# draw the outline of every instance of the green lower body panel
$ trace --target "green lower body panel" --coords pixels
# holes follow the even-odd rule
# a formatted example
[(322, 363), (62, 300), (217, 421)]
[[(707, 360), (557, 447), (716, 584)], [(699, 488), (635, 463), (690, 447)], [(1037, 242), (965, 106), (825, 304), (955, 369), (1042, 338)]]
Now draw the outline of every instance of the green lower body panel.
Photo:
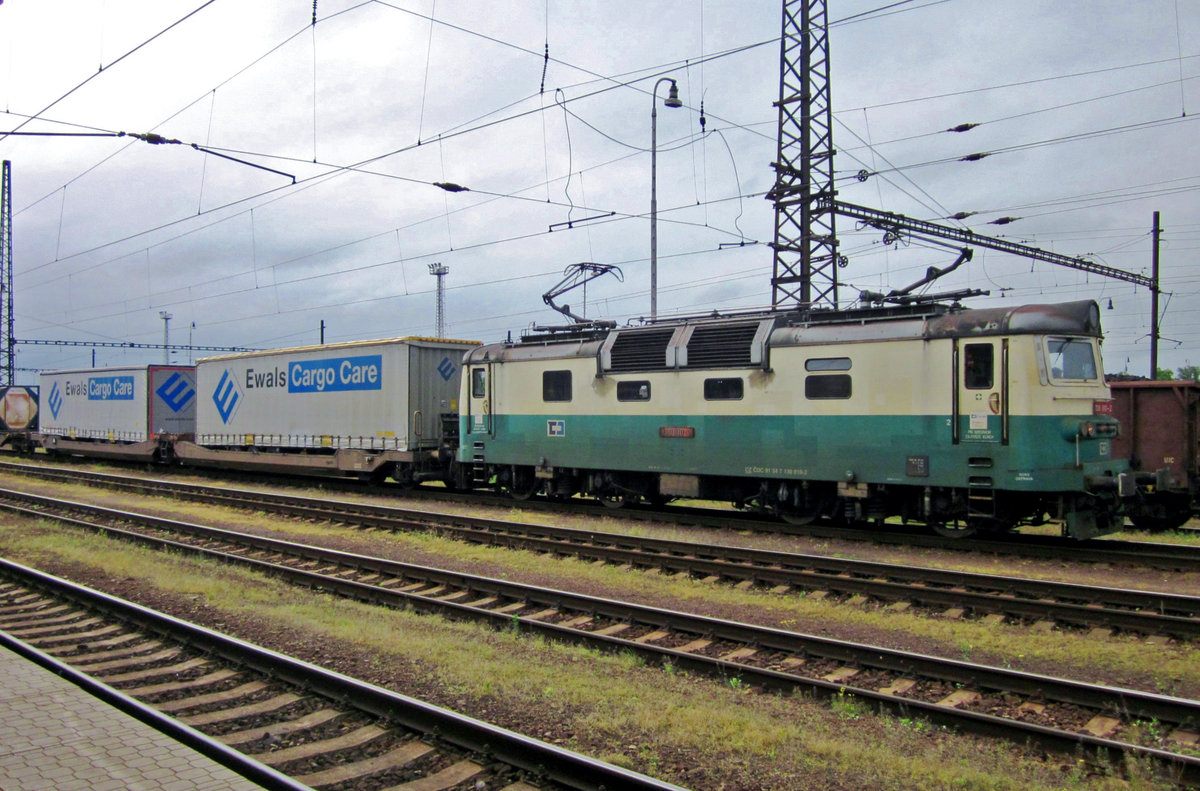
[(1076, 439), (1076, 427), (1089, 416), (1010, 418), (1006, 439), (997, 416), (988, 416), (988, 426), (960, 424), (959, 441), (955, 443), (949, 415), (844, 417), (784, 416), (727, 416), (493, 415), (490, 433), (472, 433), (468, 418), (462, 418), (461, 461), (492, 464), (763, 478), (961, 487), (974, 483), (1012, 491), (1042, 492), (1082, 490), (1083, 475), (1118, 473), (1128, 468), (1125, 460), (1112, 461), (1110, 439)]

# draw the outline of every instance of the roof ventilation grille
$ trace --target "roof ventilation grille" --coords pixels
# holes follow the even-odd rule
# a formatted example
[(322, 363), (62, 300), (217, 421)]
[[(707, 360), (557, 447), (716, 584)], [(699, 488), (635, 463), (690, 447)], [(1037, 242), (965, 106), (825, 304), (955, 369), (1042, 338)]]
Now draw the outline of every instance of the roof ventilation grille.
[(696, 326), (687, 344), (687, 361), (686, 368), (716, 368), (748, 366), (752, 364), (751, 349), (760, 325), (756, 322), (751, 324), (733, 325)]
[(667, 370), (666, 349), (674, 333), (674, 329), (657, 329), (649, 331), (624, 331), (619, 333), (611, 348), (611, 365), (607, 368), (611, 372), (657, 371)]

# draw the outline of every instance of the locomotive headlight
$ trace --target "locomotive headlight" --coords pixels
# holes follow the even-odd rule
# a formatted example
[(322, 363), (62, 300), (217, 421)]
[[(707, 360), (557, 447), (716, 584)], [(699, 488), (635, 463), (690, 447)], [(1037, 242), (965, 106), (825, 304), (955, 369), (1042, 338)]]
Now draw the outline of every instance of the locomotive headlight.
[(1085, 421), (1080, 423), (1079, 428), (1079, 435), (1082, 437), (1094, 437), (1096, 434), (1096, 425), (1090, 421)]

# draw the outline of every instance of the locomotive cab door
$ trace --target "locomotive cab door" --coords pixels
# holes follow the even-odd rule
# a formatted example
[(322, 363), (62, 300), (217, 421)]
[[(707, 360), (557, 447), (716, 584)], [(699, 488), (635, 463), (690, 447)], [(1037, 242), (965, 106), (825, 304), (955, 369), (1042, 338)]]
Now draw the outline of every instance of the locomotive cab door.
[(469, 369), (470, 385), (468, 404), (468, 415), (469, 419), (468, 430), (473, 434), (481, 434), (490, 436), (493, 434), (492, 399), (493, 384), (492, 380), (493, 367), (490, 363), (489, 364), (471, 365)]
[(971, 443), (1008, 443), (1008, 339), (985, 338), (976, 340), (954, 339), (955, 372), (952, 427), (954, 444)]

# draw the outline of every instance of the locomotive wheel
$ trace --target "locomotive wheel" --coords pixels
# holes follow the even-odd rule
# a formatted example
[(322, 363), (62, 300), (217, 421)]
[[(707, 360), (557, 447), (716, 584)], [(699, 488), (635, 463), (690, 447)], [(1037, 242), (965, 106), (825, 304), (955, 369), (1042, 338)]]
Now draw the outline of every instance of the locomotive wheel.
[(977, 526), (966, 521), (960, 520), (954, 520), (953, 522), (945, 523), (933, 523), (929, 526), (940, 536), (951, 539), (956, 539), (967, 538), (975, 535), (978, 529)]
[(809, 525), (819, 517), (819, 513), (815, 512), (785, 511), (780, 511), (779, 516), (787, 523), (791, 525), (800, 526)]
[(617, 494), (615, 495), (601, 495), (596, 498), (606, 507), (612, 509), (619, 509), (624, 507), (628, 504), (635, 501), (635, 496), (623, 494)]
[(512, 498), (519, 501), (525, 501), (536, 495), (541, 487), (541, 481), (535, 480), (523, 486), (514, 486), (509, 489), (509, 493)]
[(529, 499), (541, 489), (543, 482), (535, 476), (531, 468), (522, 469), (515, 466), (512, 471), (512, 482), (508, 493), (515, 500), (524, 501)]

